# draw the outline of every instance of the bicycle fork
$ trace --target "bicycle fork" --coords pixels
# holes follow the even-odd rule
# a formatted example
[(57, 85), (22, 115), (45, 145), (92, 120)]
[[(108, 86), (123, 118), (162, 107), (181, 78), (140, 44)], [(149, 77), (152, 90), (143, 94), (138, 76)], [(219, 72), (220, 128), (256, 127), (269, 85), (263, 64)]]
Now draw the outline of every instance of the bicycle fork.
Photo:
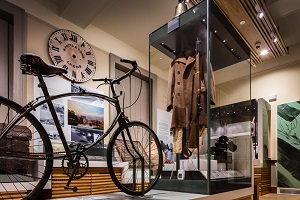
[[(130, 145), (131, 145), (134, 152), (131, 152), (127, 145), (125, 137), (125, 134), (123, 130), (121, 134), (125, 145), (125, 147), (128, 152), (133, 159), (133, 189), (136, 190), (136, 181), (137, 173), (136, 175), (137, 164), (137, 160), (140, 160), (141, 162), (141, 186), (142, 196), (144, 196), (144, 190), (145, 176), (144, 178), (145, 162), (144, 157), (139, 153), (134, 144), (131, 137), (130, 132), (128, 128), (128, 126), (126, 126), (126, 133), (129, 139)], [(135, 156), (136, 155), (138, 156)]]

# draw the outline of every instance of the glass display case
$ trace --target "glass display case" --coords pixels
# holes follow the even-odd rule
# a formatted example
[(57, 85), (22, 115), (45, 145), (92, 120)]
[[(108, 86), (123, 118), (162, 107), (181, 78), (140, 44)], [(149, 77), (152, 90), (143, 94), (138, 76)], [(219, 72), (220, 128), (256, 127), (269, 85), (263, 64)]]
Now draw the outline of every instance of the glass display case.
[(169, 121), (170, 127), (169, 137), (163, 135), (157, 130), (165, 157), (165, 162), (161, 178), (154, 189), (207, 194), (212, 194), (251, 187), (252, 173), (252, 148), (251, 123), (253, 116), (250, 86), (250, 77), (251, 71), (250, 60), (250, 50), (246, 44), (215, 3), (209, 0), (204, 0), (150, 34), (149, 39), (149, 71), (159, 68), (167, 83), (156, 86), (162, 89), (162, 94), (150, 99), (155, 102), (164, 102), (163, 109), (169, 112), (171, 116)]

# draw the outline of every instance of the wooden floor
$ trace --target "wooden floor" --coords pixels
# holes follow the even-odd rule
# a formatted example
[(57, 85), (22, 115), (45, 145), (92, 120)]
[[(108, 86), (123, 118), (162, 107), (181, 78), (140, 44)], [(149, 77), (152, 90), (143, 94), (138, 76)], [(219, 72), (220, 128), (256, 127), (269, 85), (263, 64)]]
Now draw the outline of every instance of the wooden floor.
[(300, 195), (295, 195), (281, 194), (277, 194), (272, 193), (262, 196), (260, 196), (259, 200), (300, 200)]

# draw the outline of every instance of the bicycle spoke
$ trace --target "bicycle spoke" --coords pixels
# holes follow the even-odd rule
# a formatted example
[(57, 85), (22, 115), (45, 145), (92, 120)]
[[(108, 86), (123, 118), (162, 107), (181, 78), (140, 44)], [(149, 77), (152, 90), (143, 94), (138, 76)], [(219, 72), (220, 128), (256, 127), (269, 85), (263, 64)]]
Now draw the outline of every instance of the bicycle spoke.
[[(138, 122), (132, 122), (128, 127), (129, 131), (124, 139), (122, 136), (122, 130), (114, 134), (110, 142), (108, 149), (108, 165), (111, 176), (116, 185), (124, 192), (131, 195), (140, 195), (145, 193), (149, 191), (154, 186), (158, 179), (160, 175), (162, 168), (162, 154), (160, 146), (158, 139), (153, 131), (147, 126), (142, 123)], [(117, 178), (117, 176), (113, 170), (111, 170), (114, 166), (118, 167), (122, 167), (122, 171), (121, 180)], [(114, 163), (112, 157), (114, 156), (119, 162)], [(133, 167), (134, 159), (136, 159), (136, 167)], [(144, 169), (142, 169), (142, 160), (144, 160)], [(122, 162), (127, 164), (122, 166)], [(144, 177), (144, 182), (142, 182), (142, 177)], [(129, 142), (131, 138), (132, 142)], [(144, 188), (144, 191), (141, 189)]]
[(30, 114), (26, 114), (19, 119), (20, 115), (21, 107), (10, 100), (0, 97), (0, 110), (1, 108), (0, 117), (0, 132), (3, 134), (7, 127), (11, 128), (4, 134), (0, 140), (0, 197), (24, 199), (35, 199), (38, 194), (40, 193), (47, 181), (51, 173), (52, 163), (53, 161), (47, 158), (53, 156), (51, 144), (47, 134), (41, 124)]

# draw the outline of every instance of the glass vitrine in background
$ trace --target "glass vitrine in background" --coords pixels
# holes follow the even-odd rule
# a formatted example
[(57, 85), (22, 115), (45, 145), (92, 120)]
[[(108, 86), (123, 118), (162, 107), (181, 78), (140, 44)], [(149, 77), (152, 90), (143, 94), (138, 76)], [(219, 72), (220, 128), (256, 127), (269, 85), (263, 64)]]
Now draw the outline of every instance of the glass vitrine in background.
[[(250, 50), (230, 23), (213, 1), (205, 0), (173, 19), (149, 35), (149, 71), (152, 72), (151, 67), (160, 68), (168, 83), (162, 96), (158, 96), (151, 101), (165, 101), (165, 109), (172, 114), (170, 135), (172, 141), (163, 135), (158, 135), (162, 143), (163, 150), (167, 153), (162, 175), (155, 188), (156, 189), (206, 194), (212, 194), (239, 189), (251, 187), (252, 162), (251, 123), (253, 115), (252, 103), (250, 95)], [(167, 159), (171, 149), (171, 159)]]

